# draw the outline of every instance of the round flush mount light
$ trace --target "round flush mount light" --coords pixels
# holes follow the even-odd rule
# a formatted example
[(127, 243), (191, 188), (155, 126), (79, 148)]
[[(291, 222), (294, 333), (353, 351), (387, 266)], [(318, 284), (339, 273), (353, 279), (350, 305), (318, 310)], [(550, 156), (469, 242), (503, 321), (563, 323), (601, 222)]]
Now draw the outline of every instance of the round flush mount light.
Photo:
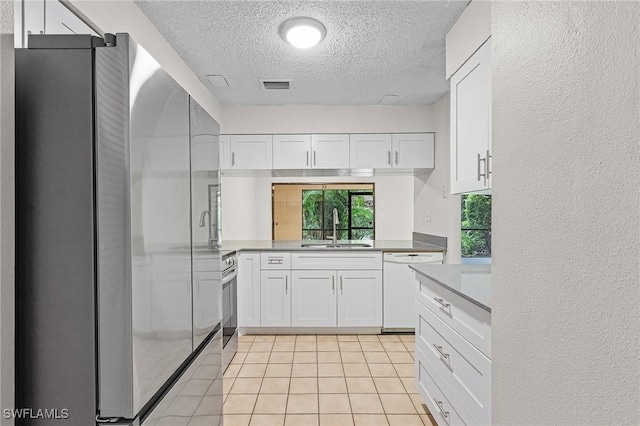
[(286, 20), (280, 27), (280, 34), (283, 39), (295, 47), (303, 49), (311, 48), (319, 43), (326, 36), (326, 30), (323, 24), (313, 18), (303, 17), (297, 17)]

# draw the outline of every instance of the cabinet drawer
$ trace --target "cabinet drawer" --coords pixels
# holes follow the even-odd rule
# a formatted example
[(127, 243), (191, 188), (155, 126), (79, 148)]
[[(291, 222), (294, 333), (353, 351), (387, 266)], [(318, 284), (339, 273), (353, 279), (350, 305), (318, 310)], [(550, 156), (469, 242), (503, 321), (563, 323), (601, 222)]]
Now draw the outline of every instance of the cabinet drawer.
[(291, 252), (274, 252), (270, 251), (268, 252), (262, 252), (260, 257), (261, 261), (261, 270), (272, 269), (291, 269)]
[(491, 358), (491, 314), (483, 309), (445, 288), (441, 285), (418, 273), (419, 286), (416, 299), (426, 307), (445, 323), (462, 336), (489, 358)]
[(327, 270), (338, 270), (365, 269), (382, 270), (382, 252), (343, 252), (329, 251), (327, 252), (315, 252), (293, 253), (291, 261), (292, 269)]
[(454, 410), (454, 406), (445, 395), (445, 394), (436, 383), (438, 373), (434, 371), (433, 367), (420, 350), (416, 347), (415, 359), (416, 365), (416, 384), (418, 391), (433, 417), (440, 426), (453, 426), (473, 424), (478, 424), (473, 422), (466, 422), (462, 420), (462, 416), (459, 413), (457, 405)]
[(432, 312), (419, 302), (416, 302), (417, 323), (416, 328), (416, 345), (430, 361), (434, 368), (473, 416), (477, 420), (482, 424), (491, 424), (491, 361), (484, 355), (442, 321)]

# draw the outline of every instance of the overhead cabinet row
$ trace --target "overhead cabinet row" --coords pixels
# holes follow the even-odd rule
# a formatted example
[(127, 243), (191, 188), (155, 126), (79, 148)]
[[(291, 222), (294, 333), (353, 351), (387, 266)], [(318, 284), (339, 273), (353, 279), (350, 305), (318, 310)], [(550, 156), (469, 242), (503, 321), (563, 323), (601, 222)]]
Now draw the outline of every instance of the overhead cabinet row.
[(238, 170), (303, 169), (429, 169), (434, 167), (434, 133), (412, 133), (410, 134), (319, 134), (245, 135), (221, 135), (221, 151), (222, 169)]

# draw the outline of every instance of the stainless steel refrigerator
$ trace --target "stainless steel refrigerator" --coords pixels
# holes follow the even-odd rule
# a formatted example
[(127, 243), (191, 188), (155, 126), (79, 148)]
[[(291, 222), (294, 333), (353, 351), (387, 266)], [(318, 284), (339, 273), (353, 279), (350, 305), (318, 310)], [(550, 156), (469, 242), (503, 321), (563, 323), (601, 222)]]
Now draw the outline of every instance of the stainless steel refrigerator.
[(165, 424), (184, 397), (190, 397), (191, 416), (206, 416), (208, 424), (220, 424), (222, 412), (220, 226), (218, 124), (164, 71), (151, 55), (124, 34), (102, 38), (87, 36), (30, 36), (28, 49), (16, 49), (16, 409), (30, 409), (16, 424), (43, 425), (139, 424)]

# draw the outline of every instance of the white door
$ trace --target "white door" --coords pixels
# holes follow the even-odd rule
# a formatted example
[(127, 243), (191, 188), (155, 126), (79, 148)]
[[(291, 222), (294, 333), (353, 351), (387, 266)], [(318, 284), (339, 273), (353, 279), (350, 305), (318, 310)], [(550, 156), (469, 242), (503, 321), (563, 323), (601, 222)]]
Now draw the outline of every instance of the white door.
[(230, 142), (230, 135), (220, 135), (220, 152), (219, 156), (220, 160), (220, 170), (229, 170), (231, 167), (231, 158), (230, 151), (231, 153)]
[(272, 135), (231, 135), (230, 139), (231, 153), (231, 169), (249, 170), (272, 169)]
[(482, 190), (490, 188), (490, 183), (486, 176), (488, 156), (491, 146), (491, 40), (489, 40), (451, 77), (451, 193), (461, 193)]
[(250, 253), (246, 252), (238, 255), (237, 295), (238, 299), (238, 327), (259, 327), (261, 319), (260, 313), (261, 303), (260, 298), (261, 288), (260, 265), (260, 252), (254, 252)]
[(312, 167), (318, 169), (350, 169), (350, 143), (348, 134), (315, 134), (311, 136), (312, 154)]
[(382, 271), (378, 270), (356, 270), (352, 271), (338, 271), (338, 326), (342, 327), (361, 326), (382, 327)]
[(383, 169), (392, 167), (392, 136), (389, 134), (350, 134), (350, 165), (352, 169)]
[(417, 134), (392, 134), (393, 168), (423, 169), (429, 169), (434, 168), (435, 141), (434, 137), (434, 133), (421, 133)]
[(302, 271), (292, 270), (291, 317), (291, 325), (295, 327), (303, 326), (314, 327), (336, 327), (336, 273), (332, 270), (314, 270)]
[(305, 169), (311, 167), (311, 135), (273, 135), (273, 169)]
[(265, 327), (272, 326), (291, 326), (291, 293), (290, 272), (279, 270), (261, 271), (261, 326)]

